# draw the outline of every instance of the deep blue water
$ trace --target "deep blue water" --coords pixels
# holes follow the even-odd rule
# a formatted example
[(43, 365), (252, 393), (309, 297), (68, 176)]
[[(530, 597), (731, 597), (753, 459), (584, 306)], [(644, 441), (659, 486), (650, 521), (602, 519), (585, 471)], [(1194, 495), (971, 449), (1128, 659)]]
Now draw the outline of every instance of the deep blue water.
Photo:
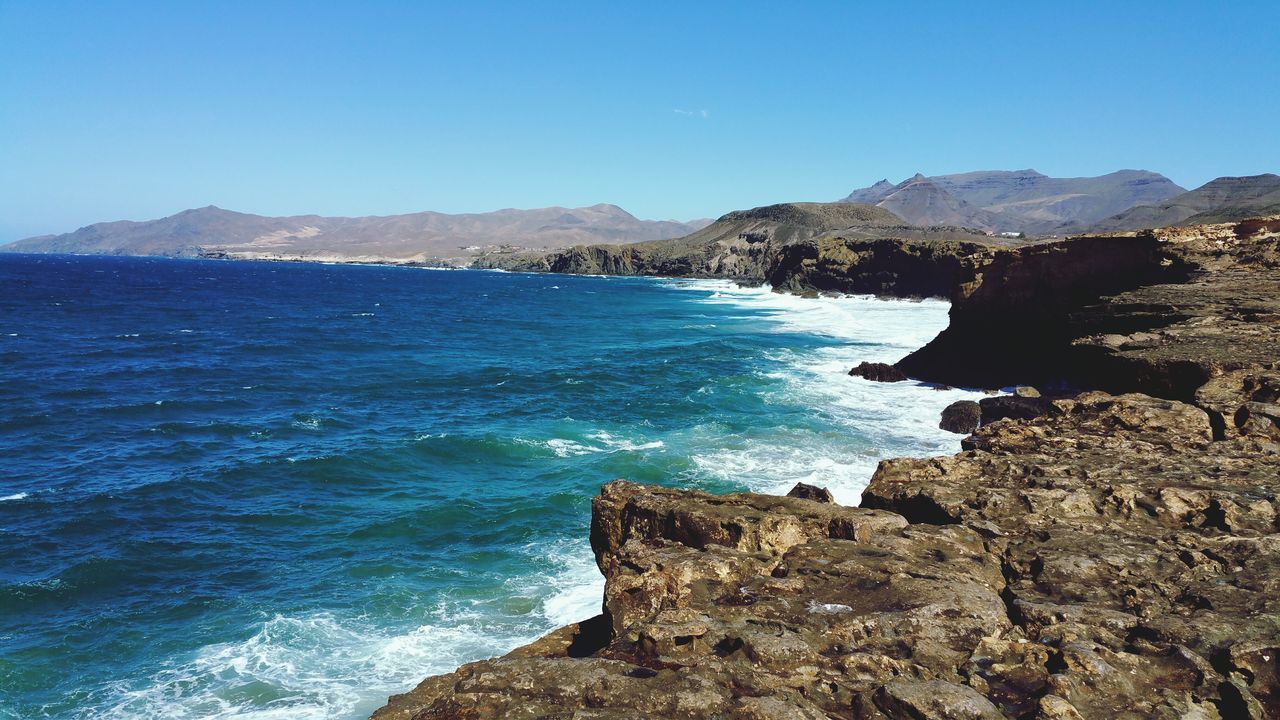
[(783, 491), (798, 479), (832, 486), (841, 500), (854, 503), (879, 457), (955, 451), (957, 438), (936, 429), (937, 412), (963, 393), (847, 378), (845, 370), (862, 359), (895, 359), (945, 326), (946, 304), (793, 298), (719, 283), (273, 263), (0, 255), (0, 717), (358, 718), (427, 675), (496, 653), (598, 611), (601, 583), (586, 545), (591, 495), (612, 477), (717, 490)]

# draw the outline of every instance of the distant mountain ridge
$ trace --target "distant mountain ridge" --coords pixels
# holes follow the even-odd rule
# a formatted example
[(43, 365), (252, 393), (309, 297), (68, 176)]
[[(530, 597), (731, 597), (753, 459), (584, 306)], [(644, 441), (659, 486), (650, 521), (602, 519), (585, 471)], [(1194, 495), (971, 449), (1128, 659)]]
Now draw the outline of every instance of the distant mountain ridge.
[(1190, 225), (1238, 221), (1247, 217), (1280, 214), (1280, 176), (1272, 173), (1250, 176), (1217, 178), (1194, 190), (1175, 196), (1160, 203), (1135, 207), (1099, 222), (1090, 229), (1101, 231), (1137, 230), (1174, 225)]
[(894, 185), (886, 179), (852, 192), (842, 202), (873, 204), (893, 212), (908, 222), (919, 225), (955, 225), (996, 232), (1023, 232), (1031, 234), (1047, 234), (1092, 224), (1136, 206), (1163, 202), (1186, 191), (1159, 173), (1139, 170), (1123, 170), (1097, 177), (1055, 178), (1028, 169), (1015, 171), (981, 171), (935, 176), (916, 175)]
[(0, 250), (14, 252), (181, 256), (218, 255), (249, 258), (348, 259), (385, 259), (415, 261), (470, 256), (468, 247), (511, 246), (552, 249), (587, 243), (623, 243), (683, 237), (711, 223), (710, 219), (685, 222), (640, 220), (616, 205), (600, 204), (581, 208), (505, 209), (487, 213), (457, 214), (426, 212), (387, 216), (349, 217), (300, 216), (269, 217), (231, 211), (213, 206), (188, 210), (157, 220), (96, 223), (65, 234), (39, 236), (0, 246)]

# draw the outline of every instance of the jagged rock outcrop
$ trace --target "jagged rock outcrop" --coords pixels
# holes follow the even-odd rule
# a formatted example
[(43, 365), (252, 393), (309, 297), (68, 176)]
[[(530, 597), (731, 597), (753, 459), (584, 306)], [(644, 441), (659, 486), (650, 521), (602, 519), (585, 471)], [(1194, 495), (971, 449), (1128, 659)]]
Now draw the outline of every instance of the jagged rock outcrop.
[(1117, 392), (1134, 390), (1191, 401), (1194, 390), (1221, 372), (1273, 361), (1280, 338), (1280, 216), (1234, 223), (1158, 230), (1111, 236), (1088, 236), (994, 251), (987, 263), (971, 270), (953, 290), (950, 326), (933, 341), (896, 365), (912, 377), (950, 384), (1004, 386), (1020, 382), (1097, 388)]
[(985, 264), (998, 248), (1008, 245), (991, 238), (972, 238), (966, 241), (938, 238), (883, 237), (875, 238), (849, 237), (839, 234), (788, 245), (779, 249), (768, 258), (765, 279), (775, 290), (798, 292), (808, 290), (901, 297), (947, 297), (961, 279)]
[[(899, 515), (797, 499), (744, 494), (719, 497), (616, 482), (605, 487), (593, 507), (592, 544), (607, 580), (604, 606), (613, 630), (607, 643), (587, 659), (509, 657), (465, 666), (453, 675), (429, 680), (382, 711), (376, 718), (542, 717), (578, 711), (581, 717), (829, 717), (833, 712), (851, 716), (853, 705), (865, 696), (861, 717), (879, 717), (880, 708), (923, 702), (920, 696), (955, 687), (956, 703), (971, 704), (962, 676), (972, 648), (985, 634), (1010, 628), (1000, 590), (1004, 587), (999, 564), (983, 556), (981, 535), (960, 527), (912, 527)], [(912, 649), (902, 645), (908, 635), (922, 638)]]
[(868, 362), (864, 361), (850, 370), (848, 375), (859, 377), (876, 382), (900, 382), (909, 379), (906, 375), (891, 364), (876, 362)]
[(1006, 674), (1038, 676), (1045, 694), (1065, 699), (1084, 717), (1185, 717), (1194, 710), (1204, 717), (1248, 717), (1241, 709), (1257, 702), (1269, 718), (1280, 712), (1280, 687), (1276, 674), (1280, 636), (1280, 536), (1277, 525), (1280, 485), (1280, 444), (1267, 434), (1246, 431), (1216, 442), (1208, 413), (1192, 405), (1135, 394), (1113, 396), (1097, 392), (1054, 402), (1049, 415), (1030, 421), (1007, 420), (984, 426), (964, 442), (969, 451), (955, 457), (883, 462), (864, 496), (864, 506), (900, 511), (911, 521), (958, 524), (982, 533), (988, 551), (1001, 558), (1011, 618), (1023, 636), (1049, 653), (1046, 662), (1005, 661), (978, 670), (977, 677), (988, 683)]

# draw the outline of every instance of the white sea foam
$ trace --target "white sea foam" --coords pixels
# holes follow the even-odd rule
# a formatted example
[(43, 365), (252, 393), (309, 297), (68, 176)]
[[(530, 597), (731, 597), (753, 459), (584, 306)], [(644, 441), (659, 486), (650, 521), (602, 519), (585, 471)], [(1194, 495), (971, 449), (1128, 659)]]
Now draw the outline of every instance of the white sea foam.
[(617, 437), (605, 431), (594, 431), (584, 435), (581, 440), (566, 438), (553, 438), (544, 440), (521, 438), (516, 438), (515, 442), (550, 449), (556, 456), (564, 458), (602, 453), (631, 452), (664, 448), (665, 444), (663, 440), (639, 441)]
[(388, 695), (405, 689), (424, 676), (450, 671), (462, 663), (505, 651), (513, 638), (501, 628), (489, 627), (473, 618), (457, 624), (424, 624), (404, 634), (386, 634), (360, 620), (319, 613), (299, 617), (275, 616), (245, 641), (205, 646), (190, 660), (156, 673), (143, 688), (114, 687), (107, 700), (83, 717), (180, 719), (195, 718), (267, 720), (304, 718), (310, 720), (364, 716), (380, 705)]
[(23, 492), (17, 493), (2, 497), (0, 497), (0, 502), (11, 501), (17, 501), (25, 499), (29, 497), (31, 493)]
[(472, 603), (444, 603), (424, 610), (425, 622), (407, 631), (389, 632), (362, 618), (319, 612), (295, 617), (278, 615), (264, 622), (248, 640), (206, 646), (189, 659), (169, 664), (141, 687), (113, 686), (80, 715), (84, 718), (154, 718), (166, 720), (210, 719), (303, 720), (366, 717), (392, 694), (405, 691), (426, 676), (448, 672), (465, 663), (505, 653), (560, 626), (598, 615), (604, 583), (583, 538), (540, 546), (525, 546), (531, 565), (548, 570), (509, 581), (512, 596), (543, 598), (527, 612), (503, 615)]
[(767, 402), (808, 407), (842, 432), (820, 433), (787, 427), (767, 429), (746, 438), (726, 438), (691, 458), (701, 473), (770, 493), (784, 493), (797, 482), (826, 486), (842, 504), (857, 504), (880, 459), (957, 453), (961, 436), (937, 428), (940, 411), (955, 400), (983, 397), (981, 393), (960, 389), (941, 390), (919, 382), (879, 383), (848, 376), (848, 369), (863, 361), (893, 362), (927, 343), (948, 324), (949, 303), (939, 300), (883, 300), (868, 296), (806, 298), (773, 292), (767, 287), (741, 287), (729, 281), (666, 281), (670, 286), (704, 294), (703, 302), (740, 307), (771, 323), (776, 331), (812, 334), (839, 340), (842, 344), (806, 351), (783, 351), (773, 358), (781, 369), (770, 374), (780, 388), (765, 396)]

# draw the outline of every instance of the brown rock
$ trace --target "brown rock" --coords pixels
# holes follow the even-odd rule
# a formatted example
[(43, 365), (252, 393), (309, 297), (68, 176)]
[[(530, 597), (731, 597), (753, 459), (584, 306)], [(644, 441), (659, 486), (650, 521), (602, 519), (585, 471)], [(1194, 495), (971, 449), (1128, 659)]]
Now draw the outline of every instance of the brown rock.
[(940, 680), (926, 681), (896, 681), (888, 683), (877, 690), (872, 699), (874, 709), (869, 708), (856, 715), (862, 718), (909, 718), (923, 720), (1005, 720), (1005, 716), (988, 700), (971, 688)]
[(982, 408), (978, 402), (967, 400), (961, 400), (953, 403), (945, 408), (942, 413), (939, 427), (950, 432), (965, 434), (973, 433), (980, 425), (982, 420)]

